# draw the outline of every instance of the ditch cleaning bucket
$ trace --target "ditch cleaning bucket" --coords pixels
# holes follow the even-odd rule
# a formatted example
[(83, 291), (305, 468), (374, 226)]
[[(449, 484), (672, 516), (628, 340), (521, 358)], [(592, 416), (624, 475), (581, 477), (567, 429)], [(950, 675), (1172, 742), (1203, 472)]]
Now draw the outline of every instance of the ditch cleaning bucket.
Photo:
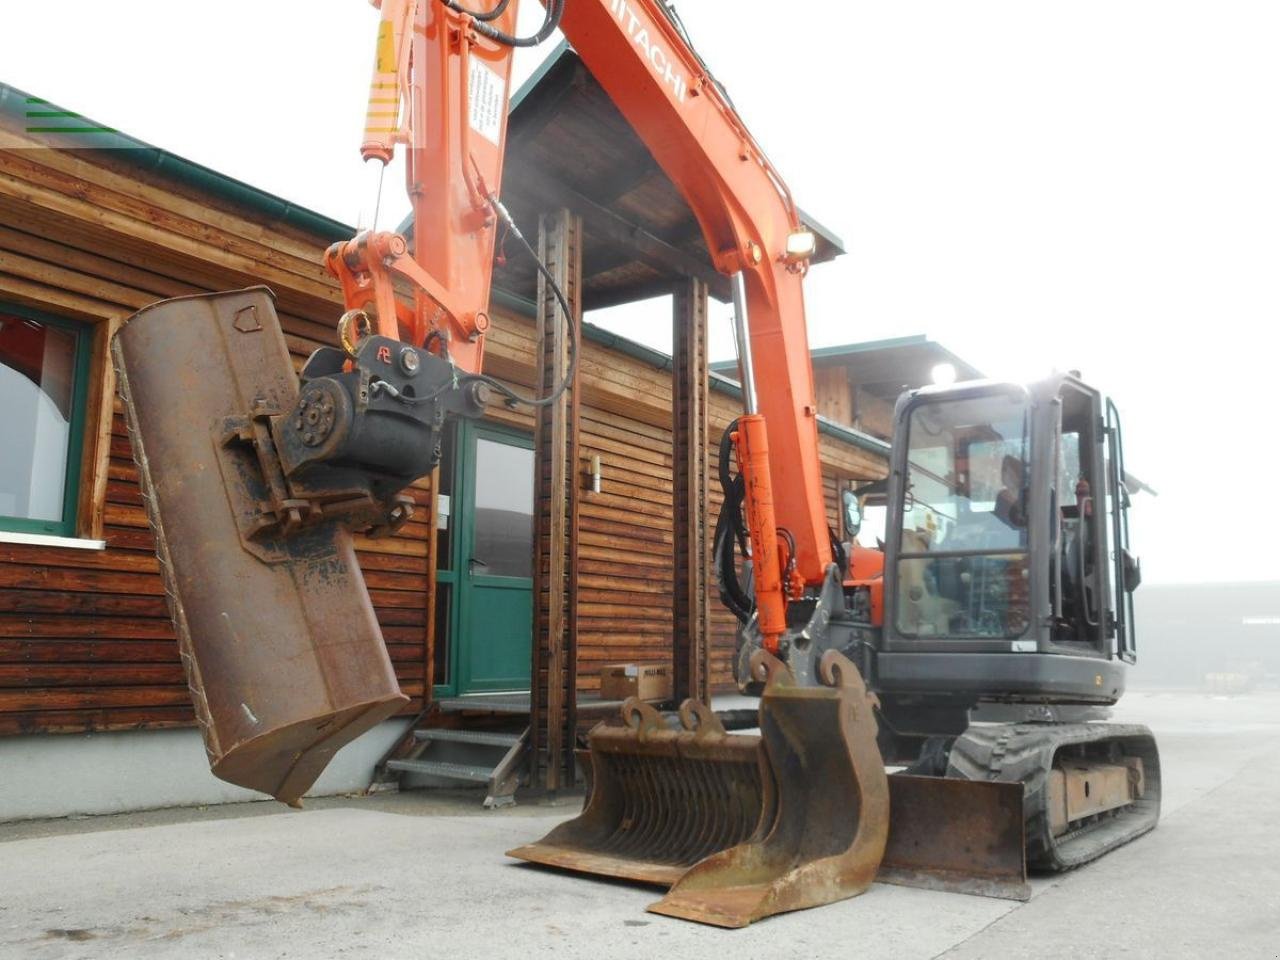
[(680, 710), (683, 730), (668, 730), (656, 712), (632, 699), (624, 707), (625, 727), (598, 726), (589, 736), (593, 788), (584, 813), (536, 843), (509, 852), (517, 859), (583, 872), (669, 885), (671, 890), (650, 911), (725, 927), (740, 927), (767, 916), (856, 896), (871, 885), (888, 839), (889, 796), (885, 772), (876, 743), (875, 699), (867, 692), (855, 667), (836, 652), (827, 653), (820, 664), (824, 686), (798, 687), (788, 667), (761, 650), (751, 662), (756, 676), (765, 682), (760, 708), (761, 736), (728, 734), (705, 706), (688, 700)]
[(260, 288), (166, 300), (137, 312), (114, 337), (112, 351), (144, 498), (196, 716), (215, 776), (294, 804), (313, 783), (339, 748), (405, 706), (355, 555), (351, 533), (334, 521), (323, 521), (273, 538), (248, 536), (268, 497), (260, 458), (252, 445), (227, 442), (228, 426), (268, 412), (290, 410), (299, 392), (298, 381), (268, 289)]

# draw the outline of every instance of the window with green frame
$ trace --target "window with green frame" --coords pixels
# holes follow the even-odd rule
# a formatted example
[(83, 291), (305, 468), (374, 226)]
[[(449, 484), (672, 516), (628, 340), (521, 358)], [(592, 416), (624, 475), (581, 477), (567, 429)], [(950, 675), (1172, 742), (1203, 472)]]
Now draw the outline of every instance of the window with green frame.
[(0, 531), (75, 537), (88, 386), (92, 331), (91, 326), (0, 302)]

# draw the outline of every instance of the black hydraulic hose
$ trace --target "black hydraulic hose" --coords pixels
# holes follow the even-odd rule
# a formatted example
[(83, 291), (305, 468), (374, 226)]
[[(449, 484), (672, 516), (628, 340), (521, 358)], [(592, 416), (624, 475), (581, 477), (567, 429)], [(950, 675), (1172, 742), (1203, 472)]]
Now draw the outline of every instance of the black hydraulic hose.
[[(565, 0), (549, 0), (543, 24), (535, 34), (529, 37), (517, 37), (501, 31), (485, 22), (483, 18), (477, 18), (473, 25), (476, 32), (497, 42), (512, 47), (532, 47), (540, 45), (558, 29), (562, 17)], [(444, 5), (457, 11), (469, 13), (454, 0), (440, 0)], [(499, 6), (506, 6), (500, 0)]]
[(848, 575), (849, 571), (849, 559), (842, 542), (836, 532), (835, 529), (829, 526), (828, 529), (833, 556), (836, 562), (843, 574)]
[(509, 235), (514, 237), (533, 259), (537, 269), (547, 283), (565, 316), (568, 333), (569, 360), (563, 379), (549, 395), (539, 398), (525, 397), (494, 378), (484, 374), (472, 374), (460, 376), (459, 380), (484, 382), (512, 403), (536, 407), (548, 406), (559, 398), (574, 380), (578, 361), (577, 343), (578, 337), (576, 320), (566, 298), (557, 282), (496, 196), (490, 195), (487, 199), (497, 215), (508, 227)]
[(714, 567), (719, 587), (721, 601), (740, 623), (747, 623), (754, 613), (754, 601), (746, 592), (738, 579), (736, 568), (735, 536), (731, 528), (729, 496), (741, 496), (744, 489), (742, 479), (738, 476), (734, 487), (726, 496), (725, 504), (717, 520), (713, 548)]
[[(747, 623), (755, 613), (755, 600), (743, 587), (737, 576), (735, 542), (743, 556), (748, 556), (748, 534), (742, 510), (745, 494), (745, 482), (743, 476), (730, 473), (730, 460), (732, 449), (732, 435), (739, 425), (737, 419), (727, 427), (720, 441), (718, 475), (724, 495), (722, 507), (716, 523), (713, 540), (713, 560), (722, 602), (741, 623)], [(849, 557), (834, 529), (828, 527), (833, 557), (842, 573), (847, 575), (849, 571)], [(794, 567), (796, 552), (794, 537), (783, 528), (779, 533), (787, 539), (790, 551), (789, 569)]]
[(748, 553), (747, 533), (742, 514), (742, 505), (745, 498), (745, 480), (741, 475), (733, 476), (729, 467), (732, 448), (732, 435), (739, 423), (737, 419), (728, 426), (721, 439), (718, 474), (724, 494), (724, 500), (716, 525), (713, 541), (713, 559), (722, 602), (742, 624), (747, 623), (755, 613), (755, 601), (743, 588), (737, 574), (735, 545), (740, 547), (744, 556)]
[(783, 574), (783, 585), (790, 583), (797, 564), (797, 551), (796, 542), (794, 536), (790, 531), (783, 527), (777, 527), (777, 534), (786, 541), (788, 549), (788, 558)]
[(746, 525), (741, 513), (742, 495), (730, 499), (730, 493), (733, 488), (735, 479), (730, 472), (730, 464), (733, 450), (732, 435), (738, 428), (739, 420), (735, 419), (728, 425), (721, 438), (719, 449), (719, 480), (726, 499), (724, 510), (728, 512), (732, 523), (732, 531), (744, 556), (749, 554), (749, 548)]
[(468, 15), (478, 22), (485, 22), (495, 20), (504, 13), (511, 0), (500, 0), (491, 10), (480, 12), (470, 10), (454, 0), (442, 0), (443, 4), (454, 11)]

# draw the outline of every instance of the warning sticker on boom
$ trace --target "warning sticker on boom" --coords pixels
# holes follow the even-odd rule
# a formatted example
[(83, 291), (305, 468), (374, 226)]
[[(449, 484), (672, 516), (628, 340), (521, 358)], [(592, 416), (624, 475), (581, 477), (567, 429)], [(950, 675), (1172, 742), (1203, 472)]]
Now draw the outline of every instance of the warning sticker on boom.
[(502, 121), (505, 108), (505, 83), (500, 75), (473, 56), (469, 62), (469, 115), (470, 125), (473, 130), (496, 146), (499, 142)]

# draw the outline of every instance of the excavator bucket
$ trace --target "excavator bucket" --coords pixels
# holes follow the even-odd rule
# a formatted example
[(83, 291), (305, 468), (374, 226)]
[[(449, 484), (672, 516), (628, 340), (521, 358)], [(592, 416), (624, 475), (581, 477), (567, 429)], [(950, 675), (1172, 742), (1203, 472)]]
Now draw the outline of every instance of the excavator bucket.
[(112, 351), (142, 489), (193, 703), (213, 772), (226, 781), (296, 803), (339, 748), (408, 703), (399, 689), (355, 555), (351, 534), (336, 522), (322, 520), (299, 528), (263, 526), (263, 504), (271, 499), (259, 447), (243, 440), (259, 417), (292, 407), (300, 388), (268, 289), (260, 288), (162, 301), (135, 314), (114, 337)]
[(597, 726), (590, 736), (593, 788), (583, 815), (556, 828), (540, 842), (509, 851), (513, 858), (566, 869), (669, 886), (669, 892), (650, 911), (724, 927), (740, 927), (773, 914), (825, 904), (861, 894), (874, 879), (887, 842), (890, 792), (876, 741), (875, 698), (868, 694), (855, 667), (836, 652), (827, 653), (820, 664), (824, 686), (800, 687), (786, 666), (762, 650), (753, 657), (752, 670), (765, 683), (760, 704), (760, 736), (728, 734), (704, 705), (687, 700), (680, 712), (683, 730), (669, 730), (655, 711), (633, 699), (624, 706), (625, 727)]
[(670, 891), (650, 911), (724, 927), (739, 927), (773, 914), (832, 902), (862, 893), (872, 881), (1019, 900), (1028, 899), (1022, 784), (886, 774), (876, 742), (875, 697), (868, 694), (854, 665), (832, 651), (819, 664), (824, 687), (798, 687), (789, 669), (765, 652), (755, 653), (752, 673), (765, 682), (759, 710), (760, 735), (729, 734), (705, 705), (687, 700), (679, 711), (680, 729), (672, 729), (654, 709), (633, 698), (623, 705), (623, 726), (598, 725), (589, 735), (590, 791), (583, 814), (557, 827), (538, 842), (509, 851), (509, 856), (536, 864), (667, 887)]

